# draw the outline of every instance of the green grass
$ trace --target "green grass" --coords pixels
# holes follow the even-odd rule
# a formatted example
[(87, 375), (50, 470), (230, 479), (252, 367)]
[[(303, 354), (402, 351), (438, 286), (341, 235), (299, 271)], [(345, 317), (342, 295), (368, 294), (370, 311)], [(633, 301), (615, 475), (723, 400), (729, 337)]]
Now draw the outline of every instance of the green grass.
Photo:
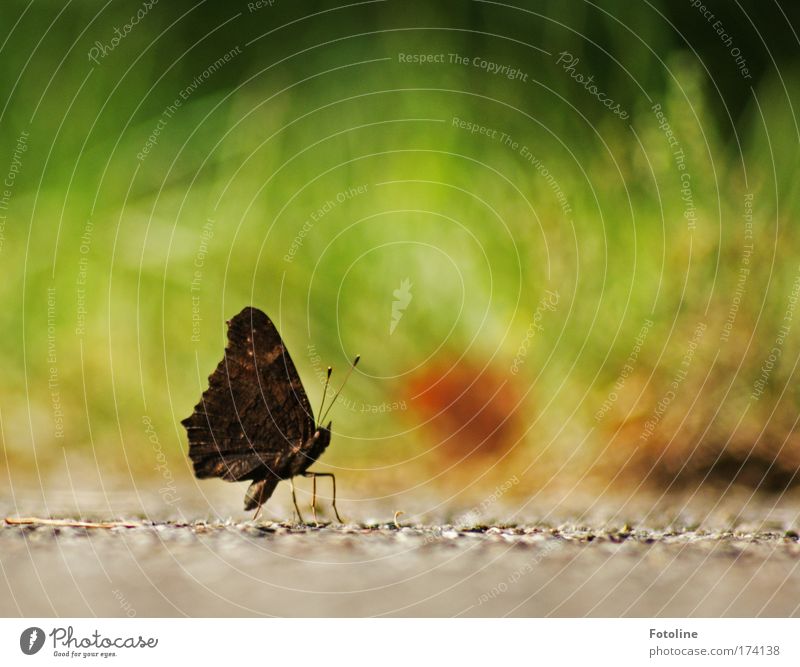
[[(531, 83), (511, 83), (470, 67), (403, 67), (392, 61), (348, 66), (361, 60), (395, 56), (398, 50), (467, 51), (475, 45), (456, 33), (396, 33), (332, 45), (259, 75), (274, 56), (324, 38), (324, 28), (249, 53), (208, 80), (166, 124), (157, 145), (143, 163), (135, 158), (175, 94), (241, 37), (226, 27), (181, 59), (162, 42), (148, 50), (149, 31), (140, 30), (99, 66), (66, 112), (87, 70), (82, 46), (65, 60), (30, 125), (29, 118), (59, 59), (37, 51), (8, 107), (0, 156), (10, 156), (22, 128), (32, 133), (5, 230), (2, 336), (5, 379), (0, 395), (6, 455), (17, 470), (61, 461), (66, 453), (94, 451), (103, 466), (153, 467), (142, 416), (151, 417), (163, 447), (178, 459), (186, 444), (178, 423), (193, 407), (224, 347), (224, 320), (248, 303), (261, 307), (277, 321), (315, 405), (319, 402), (319, 369), (333, 363), (339, 377), (354, 353), (362, 353), (363, 365), (345, 395), (352, 405), (409, 400), (409, 409), (375, 416), (342, 405), (332, 413), (340, 436), (326, 460), (353, 466), (440, 466), (426, 451), (441, 436), (423, 427), (407, 384), (423, 369), (461, 362), (506, 378), (522, 401), (507, 410), (531, 429), (514, 445), (515, 464), (537, 459), (544, 478), (574, 455), (578, 474), (599, 459), (605, 480), (631, 455), (646, 468), (660, 455), (680, 463), (696, 445), (712, 459), (726, 445), (742, 460), (753, 443), (773, 457), (793, 430), (798, 398), (792, 384), (800, 323), (795, 322), (762, 398), (747, 398), (780, 325), (797, 272), (797, 130), (782, 86), (767, 77), (737, 122), (738, 145), (710, 109), (702, 67), (688, 57), (664, 53), (668, 73), (656, 60), (635, 72), (651, 93), (651, 102), (592, 56), (592, 47), (564, 41), (631, 111), (633, 131), (562, 73), (551, 58), (483, 39), (480, 53), (520, 63), (531, 72)], [(641, 426), (667, 390), (698, 322), (709, 327), (656, 437), (638, 448)], [(720, 342), (741, 266), (745, 193), (753, 193), (754, 255), (745, 293), (729, 341)], [(684, 150), (698, 222), (691, 232), (683, 215), (679, 173), (650, 105), (659, 101)], [(612, 389), (644, 320), (655, 322), (627, 384), (602, 424), (592, 417)], [(47, 290), (56, 288), (54, 339), (59, 396), (64, 408), (64, 437), (56, 438), (49, 376)], [(560, 292), (559, 308), (546, 316), (517, 377), (508, 371), (546, 289)], [(505, 132), (539, 159), (556, 181), (548, 181), (522, 154), (499, 141), (451, 127), (453, 115)], [(338, 203), (314, 224), (291, 262), (283, 260), (304, 222), (339, 193), (365, 184), (367, 192)], [(393, 292), (405, 277), (412, 282), (413, 298), (394, 334), (389, 334)], [(86, 259), (86, 332), (76, 335), (79, 261)], [(191, 289), (205, 221), (214, 220), (196, 292)], [(20, 53), (5, 64), (4, 85), (9, 88), (25, 63)], [(631, 38), (608, 22), (607, 48)], [(192, 296), (199, 297), (199, 338), (193, 341)], [(781, 468), (794, 465), (786, 447), (777, 457)], [(90, 244), (80, 246), (88, 219), (94, 224)], [(89, 33), (109, 32), (110, 17)], [(123, 71), (141, 51), (142, 57), (123, 79)], [(789, 91), (798, 76), (785, 74)]]

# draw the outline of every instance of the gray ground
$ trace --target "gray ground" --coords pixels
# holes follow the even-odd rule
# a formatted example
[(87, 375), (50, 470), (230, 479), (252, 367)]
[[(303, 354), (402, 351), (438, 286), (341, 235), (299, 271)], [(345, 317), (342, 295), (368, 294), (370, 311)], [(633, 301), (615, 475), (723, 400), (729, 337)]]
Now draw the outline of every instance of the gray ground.
[[(266, 521), (138, 521), (138, 528), (98, 529), (2, 526), (0, 537), (0, 616), (69, 616), (240, 616), (247, 615), (344, 616), (400, 615), (405, 616), (622, 616), (800, 616), (800, 545), (798, 541), (796, 504), (786, 499), (747, 499), (716, 507), (714, 512), (698, 511), (709, 502), (642, 502), (588, 514), (551, 509), (511, 525), (448, 525), (446, 513), (438, 522), (423, 514), (401, 516), (398, 529), (389, 510), (381, 521), (316, 527)], [(566, 512), (563, 520), (553, 519), (557, 511)], [(18, 506), (4, 513), (21, 515)]]

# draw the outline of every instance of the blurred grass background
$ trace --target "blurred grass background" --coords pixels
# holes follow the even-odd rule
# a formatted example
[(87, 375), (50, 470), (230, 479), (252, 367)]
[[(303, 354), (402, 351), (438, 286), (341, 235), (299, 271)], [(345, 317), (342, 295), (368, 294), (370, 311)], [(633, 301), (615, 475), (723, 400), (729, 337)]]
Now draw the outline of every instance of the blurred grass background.
[[(191, 475), (180, 420), (190, 412), (224, 348), (224, 321), (249, 303), (264, 309), (277, 323), (316, 407), (323, 369), (330, 363), (340, 372), (357, 352), (363, 363), (333, 414), (336, 436), (324, 459), (354, 483), (408, 489), (431, 484), (484, 491), (513, 474), (523, 479), (515, 494), (574, 483), (627, 490), (713, 483), (782, 489), (796, 482), (798, 394), (795, 383), (800, 322), (792, 320), (760, 398), (751, 396), (786, 316), (798, 270), (798, 9), (795, 3), (706, 2), (746, 61), (751, 78), (743, 78), (730, 48), (690, 2), (538, 2), (515, 6), (486, 2), (261, 3), (158, 2), (128, 32), (124, 27), (145, 2), (13, 2), (0, 5), (1, 175), (17, 167), (3, 219), (0, 413), (5, 465), (12, 480), (74, 461), (105, 471), (130, 471), (140, 483), (158, 476), (161, 453), (176, 476)], [(520, 69), (528, 80), (512, 80), (472, 65), (399, 63), (398, 54), (458, 54)], [(674, 156), (652, 108), (659, 103), (685, 155), (697, 225), (690, 229)], [(561, 51), (580, 59), (574, 68), (628, 112), (627, 121), (611, 113), (557, 61)], [(516, 146), (453, 126), (455, 117), (507, 134)], [(650, 436), (641, 437), (682, 367), (687, 370)], [(404, 278), (412, 297), (391, 334), (392, 304)], [(622, 386), (618, 382), (645, 322), (652, 323)], [(699, 323), (706, 326), (688, 365), (681, 367)], [(737, 297), (745, 249), (751, 244), (746, 282)], [(94, 62), (87, 56), (99, 41), (107, 51)], [(743, 218), (752, 194), (752, 236)], [(728, 335), (723, 334), (736, 296), (737, 311)], [(542, 300), (558, 292), (557, 306), (541, 309)], [(148, 154), (139, 159), (155, 129), (160, 131)], [(303, 243), (286, 259), (307, 221)]]

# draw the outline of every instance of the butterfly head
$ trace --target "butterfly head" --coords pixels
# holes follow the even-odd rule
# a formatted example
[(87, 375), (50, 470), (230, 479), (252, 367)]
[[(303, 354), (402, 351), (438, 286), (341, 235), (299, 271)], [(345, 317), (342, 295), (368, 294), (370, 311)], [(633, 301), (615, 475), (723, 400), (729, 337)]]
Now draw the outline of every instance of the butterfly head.
[(321, 444), (327, 445), (330, 441), (331, 435), (332, 421), (329, 421), (327, 426), (318, 425), (315, 431), (313, 438)]
[(330, 421), (327, 426), (318, 425), (311, 439), (310, 444), (306, 445), (307, 449), (307, 454), (309, 461), (313, 461), (317, 459), (327, 447), (331, 438), (331, 428), (332, 424)]

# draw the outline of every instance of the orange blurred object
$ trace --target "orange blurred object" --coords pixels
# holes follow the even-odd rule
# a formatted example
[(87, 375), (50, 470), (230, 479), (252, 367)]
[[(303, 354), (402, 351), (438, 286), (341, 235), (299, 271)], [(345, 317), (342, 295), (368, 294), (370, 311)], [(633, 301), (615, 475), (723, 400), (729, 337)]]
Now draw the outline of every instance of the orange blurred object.
[(482, 370), (478, 365), (463, 359), (452, 364), (429, 364), (409, 381), (408, 392), (412, 409), (417, 413), (421, 429), (428, 437), (431, 449), (454, 463), (471, 461), (485, 463), (490, 459), (498, 459), (515, 446), (521, 433), (518, 415), (520, 396), (512, 377), (505, 368), (503, 373), (490, 366)]

